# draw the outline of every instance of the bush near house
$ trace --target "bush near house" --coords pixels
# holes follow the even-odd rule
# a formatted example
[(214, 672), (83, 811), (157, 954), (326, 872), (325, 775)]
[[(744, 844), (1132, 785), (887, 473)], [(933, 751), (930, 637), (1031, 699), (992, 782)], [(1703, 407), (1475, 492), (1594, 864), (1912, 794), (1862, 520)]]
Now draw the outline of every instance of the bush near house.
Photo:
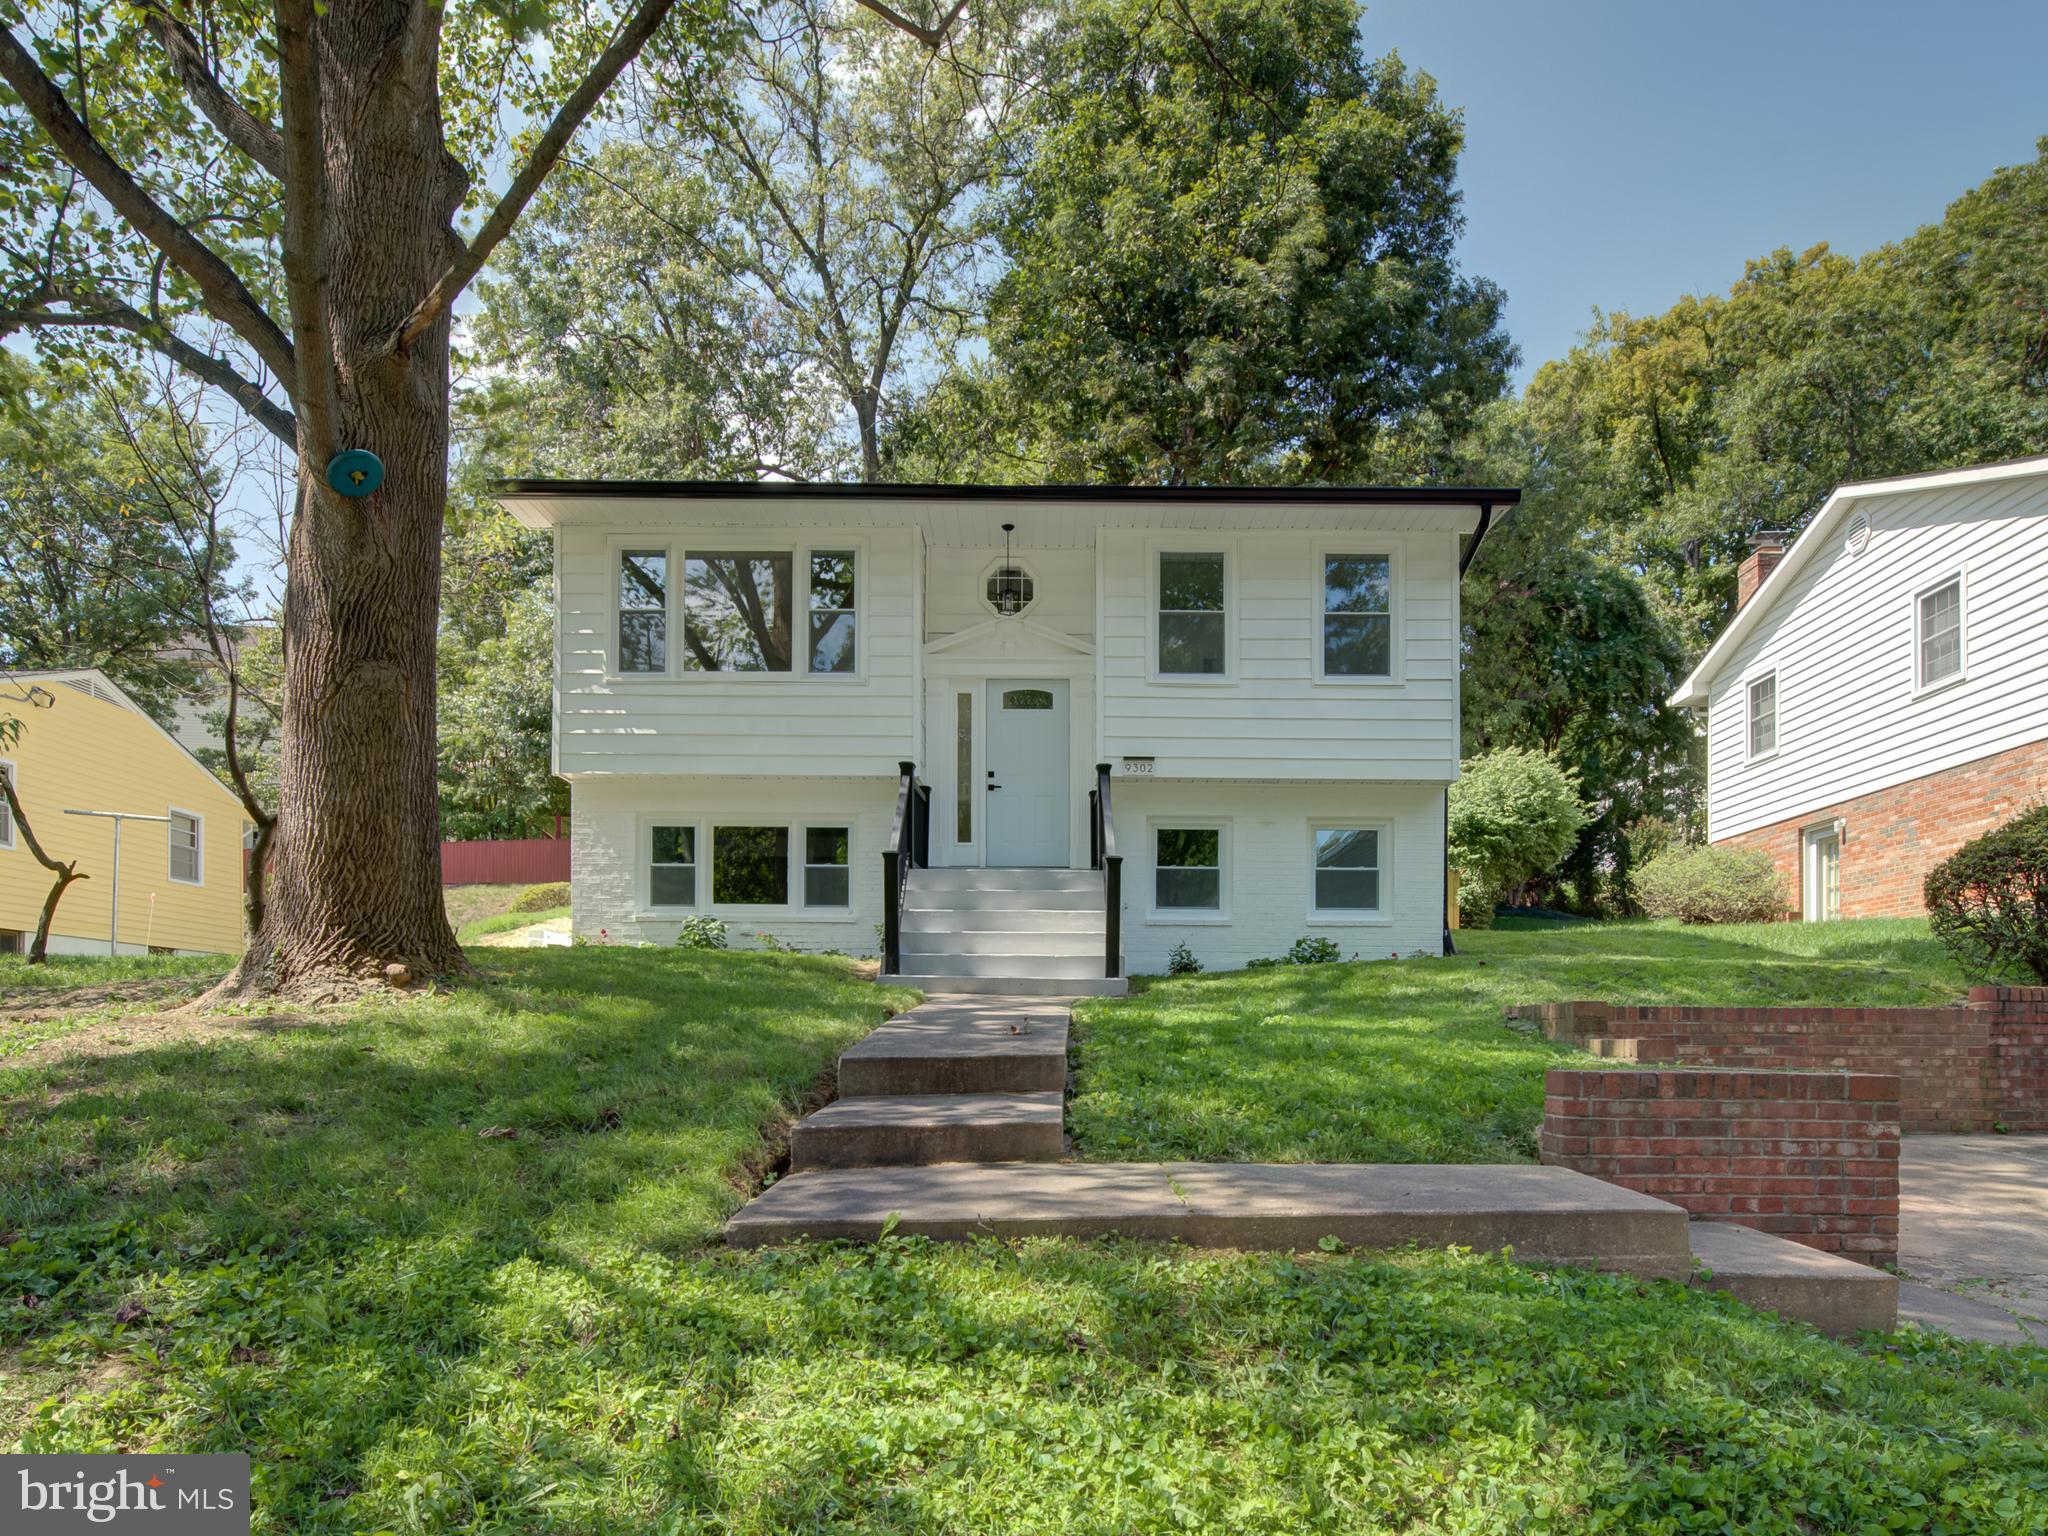
[(1782, 877), (1769, 853), (1765, 850), (1689, 845), (1667, 849), (1643, 865), (1633, 876), (1635, 898), (1648, 917), (1673, 918), (1688, 924), (1750, 923), (1781, 919), (1788, 911), (1788, 898)]
[(1989, 978), (2024, 976), (2048, 986), (2048, 804), (2030, 809), (2004, 825), (1971, 841), (1928, 873), (1923, 887), (1932, 930), (1969, 974)]
[(512, 902), (506, 910), (513, 913), (531, 913), (549, 911), (569, 906), (571, 901), (570, 888), (568, 882), (551, 882), (528, 886)]
[(1556, 866), (1572, 848), (1588, 818), (1572, 778), (1550, 754), (1522, 748), (1507, 748), (1465, 761), (1449, 791), (1446, 830), (1451, 861), (1472, 888), (1475, 899), (1499, 900)]

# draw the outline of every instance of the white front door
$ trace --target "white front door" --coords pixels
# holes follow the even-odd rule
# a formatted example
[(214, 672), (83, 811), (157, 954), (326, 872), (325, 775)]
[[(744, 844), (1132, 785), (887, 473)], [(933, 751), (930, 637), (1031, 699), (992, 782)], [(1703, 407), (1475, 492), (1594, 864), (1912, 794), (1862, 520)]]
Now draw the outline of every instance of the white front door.
[(987, 683), (985, 781), (986, 863), (991, 866), (1065, 867), (1068, 863), (1069, 747), (1068, 681), (1056, 679), (1040, 681), (991, 680)]

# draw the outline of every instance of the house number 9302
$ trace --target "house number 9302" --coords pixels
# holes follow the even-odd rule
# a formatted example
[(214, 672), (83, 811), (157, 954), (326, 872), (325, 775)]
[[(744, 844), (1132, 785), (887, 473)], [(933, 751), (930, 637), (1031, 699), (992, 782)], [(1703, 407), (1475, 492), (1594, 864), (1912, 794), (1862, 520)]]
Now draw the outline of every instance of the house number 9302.
[(1149, 757), (1139, 758), (1126, 757), (1122, 761), (1122, 770), (1125, 775), (1134, 776), (1145, 776), (1154, 774), (1154, 759)]

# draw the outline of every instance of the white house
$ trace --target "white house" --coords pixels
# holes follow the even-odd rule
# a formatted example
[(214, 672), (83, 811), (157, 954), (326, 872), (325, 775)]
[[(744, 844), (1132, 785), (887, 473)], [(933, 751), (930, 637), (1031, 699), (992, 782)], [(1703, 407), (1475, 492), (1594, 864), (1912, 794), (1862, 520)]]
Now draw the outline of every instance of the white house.
[(1964, 842), (2048, 797), (2048, 456), (1954, 471), (1842, 485), (1791, 545), (1763, 539), (1741, 569), (1738, 613), (1671, 701), (1707, 715), (1709, 840), (1769, 849), (1783, 870), (1797, 910), (1808, 919), (1918, 914), (1926, 871)]
[(1459, 758), (1459, 572), (1512, 489), (1123, 489), (511, 481), (499, 493), (514, 517), (555, 537), (555, 770), (572, 785), (574, 927), (667, 943), (694, 912), (810, 949), (877, 950), (909, 977), (978, 978), (988, 987), (1117, 990), (1125, 970), (1158, 971), (1183, 941), (1212, 969), (1279, 952), (1307, 933), (1367, 956), (1437, 952), (1444, 939), (1444, 803)]

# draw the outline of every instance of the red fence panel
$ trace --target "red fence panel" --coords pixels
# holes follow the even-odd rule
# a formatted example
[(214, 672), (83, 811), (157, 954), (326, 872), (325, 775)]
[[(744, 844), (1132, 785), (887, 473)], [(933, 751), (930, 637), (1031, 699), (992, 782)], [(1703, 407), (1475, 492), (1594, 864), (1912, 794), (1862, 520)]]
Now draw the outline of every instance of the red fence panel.
[(570, 841), (566, 837), (470, 841), (442, 841), (441, 864), (443, 886), (478, 884), (535, 884), (566, 881), (570, 878)]

